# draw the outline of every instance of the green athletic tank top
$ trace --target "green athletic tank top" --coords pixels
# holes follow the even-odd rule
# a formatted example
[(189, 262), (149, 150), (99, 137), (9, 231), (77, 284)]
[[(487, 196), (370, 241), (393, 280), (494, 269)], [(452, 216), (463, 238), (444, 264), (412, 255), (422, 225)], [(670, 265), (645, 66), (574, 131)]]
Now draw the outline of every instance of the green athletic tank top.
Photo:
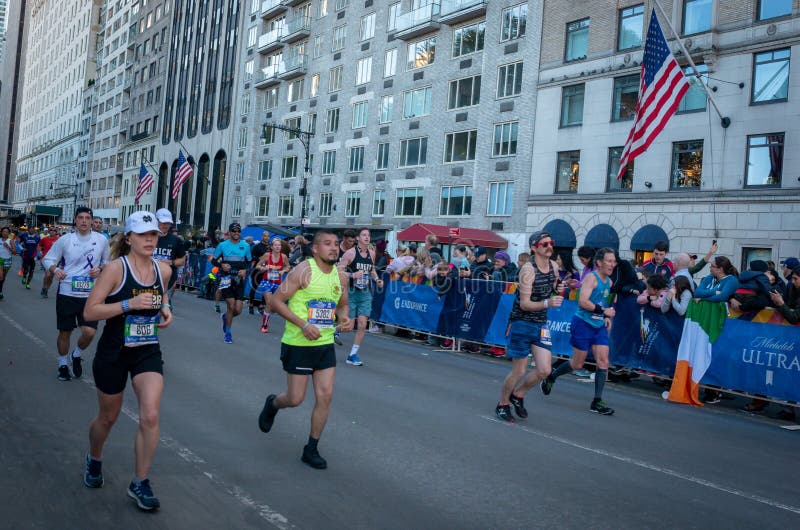
[(318, 346), (332, 344), (335, 325), (335, 310), (342, 293), (338, 270), (335, 265), (328, 274), (321, 271), (313, 258), (308, 260), (311, 271), (311, 277), (308, 286), (304, 289), (298, 289), (288, 302), (288, 306), (291, 312), (320, 329), (321, 337), (314, 341), (308, 340), (303, 334), (300, 328), (287, 321), (282, 339), (283, 343), (294, 346)]

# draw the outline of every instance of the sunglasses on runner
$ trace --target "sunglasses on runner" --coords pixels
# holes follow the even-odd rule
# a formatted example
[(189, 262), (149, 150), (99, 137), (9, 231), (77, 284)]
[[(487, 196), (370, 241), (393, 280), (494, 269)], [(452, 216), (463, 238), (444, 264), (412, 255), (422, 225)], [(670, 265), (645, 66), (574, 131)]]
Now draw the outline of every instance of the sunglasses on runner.
[(545, 247), (543, 248), (551, 247), (555, 247), (555, 240), (550, 240), (552, 241), (547, 241), (535, 244), (536, 247)]

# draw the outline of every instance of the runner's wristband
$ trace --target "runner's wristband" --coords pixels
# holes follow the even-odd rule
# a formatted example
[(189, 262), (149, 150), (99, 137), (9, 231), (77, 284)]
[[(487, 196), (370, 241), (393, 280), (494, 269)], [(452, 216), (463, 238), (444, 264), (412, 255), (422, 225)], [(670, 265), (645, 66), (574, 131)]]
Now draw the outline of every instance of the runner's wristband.
[(595, 304), (593, 309), (593, 313), (600, 314), (604, 314), (604, 310), (605, 310), (602, 306)]
[(130, 309), (129, 304), (129, 300), (127, 299), (121, 301), (121, 305), (123, 312), (123, 313), (127, 313)]

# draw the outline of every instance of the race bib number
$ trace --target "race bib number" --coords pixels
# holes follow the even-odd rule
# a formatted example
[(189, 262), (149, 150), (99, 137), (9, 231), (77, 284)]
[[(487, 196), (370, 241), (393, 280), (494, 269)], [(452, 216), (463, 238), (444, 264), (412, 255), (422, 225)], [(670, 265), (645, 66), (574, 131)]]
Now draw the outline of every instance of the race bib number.
[(94, 285), (94, 279), (88, 276), (73, 276), (71, 280), (71, 286), (72, 292), (77, 293), (89, 293), (92, 289)]
[(219, 290), (220, 289), (226, 289), (230, 287), (231, 285), (231, 277), (229, 276), (224, 276), (220, 278)]
[(369, 277), (367, 276), (362, 276), (362, 277), (354, 280), (353, 284), (356, 289), (367, 289), (369, 286)]
[(321, 301), (313, 300), (308, 302), (308, 316), (307, 321), (311, 324), (316, 326), (321, 329), (330, 329), (334, 328), (334, 319), (336, 306), (336, 302)]
[(273, 282), (280, 280), (280, 272), (281, 271), (272, 269), (267, 271), (267, 280)]
[(153, 258), (158, 261), (163, 261), (168, 260), (171, 258), (170, 257), (160, 254), (155, 254), (154, 253)]
[(125, 320), (124, 337), (124, 346), (133, 347), (158, 343), (158, 330), (157, 325), (159, 321), (159, 316), (155, 315), (151, 317), (132, 315), (128, 315)]
[(545, 346), (552, 346), (552, 342), (551, 335), (548, 324), (544, 324), (540, 329), (540, 343)]

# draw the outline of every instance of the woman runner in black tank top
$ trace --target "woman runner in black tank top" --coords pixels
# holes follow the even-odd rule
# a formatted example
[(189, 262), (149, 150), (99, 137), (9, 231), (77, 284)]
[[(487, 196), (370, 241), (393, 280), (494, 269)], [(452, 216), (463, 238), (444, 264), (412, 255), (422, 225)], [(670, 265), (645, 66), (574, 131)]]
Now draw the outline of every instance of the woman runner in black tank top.
[(171, 269), (165, 262), (155, 262), (152, 256), (160, 234), (153, 213), (138, 210), (126, 220), (125, 236), (112, 246), (111, 258), (116, 258), (104, 268), (87, 300), (84, 313), (93, 319), (106, 321), (93, 363), (93, 373), (98, 393), (99, 411), (90, 428), (90, 447), (86, 459), (84, 483), (87, 487), (96, 488), (103, 485), (102, 464), (103, 446), (121, 410), (124, 390), (129, 375), (139, 403), (139, 431), (136, 438), (136, 457), (134, 477), (128, 488), (128, 494), (142, 510), (154, 510), (160, 507), (160, 503), (153, 493), (148, 476), (159, 437), (159, 408), (163, 391), (162, 360), (158, 337), (159, 330), (168, 326), (173, 321), (165, 288), (171, 278)]

